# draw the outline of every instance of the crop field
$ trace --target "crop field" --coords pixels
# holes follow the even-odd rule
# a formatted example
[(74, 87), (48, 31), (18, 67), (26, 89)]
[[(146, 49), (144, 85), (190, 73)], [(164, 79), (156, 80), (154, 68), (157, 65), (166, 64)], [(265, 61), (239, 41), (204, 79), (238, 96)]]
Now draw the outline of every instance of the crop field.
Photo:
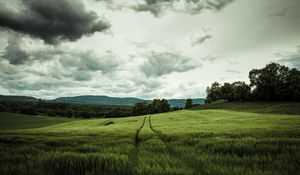
[[(300, 174), (300, 115), (278, 114), (267, 114), (219, 109), (209, 109), (205, 110), (187, 110), (151, 115), (124, 118), (79, 120), (50, 117), (32, 117), (24, 115), (1, 113), (0, 136), (0, 174), (6, 175), (15, 174), (37, 175), (44, 174), (89, 175), (96, 174), (206, 174), (218, 175), (249, 174), (263, 174), (268, 175), (284, 174), (288, 175), (295, 174)], [(47, 123), (45, 126), (39, 123)], [(27, 127), (23, 126), (24, 121)]]
[(48, 126), (65, 122), (73, 121), (71, 119), (56, 117), (35, 116), (29, 116), (31, 115), (26, 116), (21, 114), (11, 113), (0, 113), (0, 130), (7, 130), (26, 129), (37, 128), (41, 127)]

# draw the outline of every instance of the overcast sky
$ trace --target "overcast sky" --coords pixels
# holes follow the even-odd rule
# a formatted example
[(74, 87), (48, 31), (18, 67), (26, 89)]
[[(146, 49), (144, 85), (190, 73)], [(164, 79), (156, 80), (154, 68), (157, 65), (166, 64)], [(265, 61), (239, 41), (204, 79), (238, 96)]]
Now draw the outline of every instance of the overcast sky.
[(42, 0), (0, 0), (0, 94), (9, 95), (23, 95), (49, 99), (64, 96), (91, 95), (104, 95), (126, 97), (136, 97), (149, 99), (158, 98), (173, 98), (206, 97), (205, 88), (216, 80), (220, 83), (238, 81), (248, 81), (248, 71), (254, 68), (261, 68), (271, 62), (276, 62), (300, 69), (300, 0), (294, 0)]

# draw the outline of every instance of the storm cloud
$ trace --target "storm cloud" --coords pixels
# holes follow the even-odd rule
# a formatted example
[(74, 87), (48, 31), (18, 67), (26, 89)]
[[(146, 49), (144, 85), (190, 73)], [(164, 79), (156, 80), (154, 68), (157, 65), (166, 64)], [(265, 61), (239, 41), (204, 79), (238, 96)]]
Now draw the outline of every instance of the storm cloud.
[(185, 72), (196, 68), (200, 66), (201, 68), (201, 64), (197, 64), (193, 61), (189, 57), (181, 55), (177, 53), (169, 52), (153, 52), (147, 56), (147, 61), (143, 63), (140, 67), (141, 71), (148, 77), (157, 77), (175, 72)]
[[(5, 49), (3, 53), (0, 57), (0, 61), (2, 61), (2, 67), (6, 67), (10, 66), (10, 69), (1, 69), (0, 72), (3, 73), (3, 78), (8, 79), (11, 73), (9, 70), (13, 70), (20, 69), (20, 71), (25, 71), (21, 68), (25, 67), (29, 69), (26, 72), (43, 77), (49, 77), (57, 79), (71, 78), (76, 81), (88, 81), (92, 79), (96, 71), (102, 74), (102, 75), (112, 73), (116, 70), (121, 63), (115, 54), (109, 51), (98, 54), (91, 50), (84, 50), (67, 48), (59, 46), (45, 45), (38, 47), (32, 43), (35, 40), (26, 39), (22, 37), (18, 36), (11, 36), (8, 41), (8, 45)], [(40, 67), (40, 70), (32, 70), (31, 67)], [(7, 61), (6, 66), (3, 66), (3, 61)]]
[(104, 4), (109, 8), (114, 10), (118, 10), (123, 8), (127, 8), (132, 9), (137, 12), (148, 12), (152, 13), (156, 17), (160, 16), (165, 13), (164, 12), (169, 10), (170, 11), (182, 13), (195, 14), (201, 13), (204, 10), (213, 10), (218, 11), (222, 9), (228, 5), (230, 3), (234, 1), (235, 0), (141, 0), (137, 1), (115, 0), (96, 0), (94, 1), (100, 2)]
[(89, 50), (77, 50), (65, 48), (57, 46), (49, 46), (45, 45), (41, 47), (33, 48), (35, 49), (29, 48), (32, 44), (33, 41), (27, 40), (19, 36), (11, 36), (8, 41), (8, 45), (5, 49), (1, 57), (6, 60), (13, 65), (29, 65), (36, 61), (38, 62), (42, 62), (55, 60), (65, 67), (73, 67), (80, 71), (97, 71), (99, 70), (105, 73), (112, 71), (119, 65), (118, 60), (114, 58), (116, 57), (112, 52), (108, 51), (104, 53), (100, 56), (93, 51)]
[(100, 19), (94, 12), (86, 11), (83, 3), (77, 0), (19, 0), (20, 7), (10, 7), (8, 3), (0, 2), (0, 27), (39, 38), (50, 44), (55, 44), (64, 40), (75, 41), (86, 35), (90, 35), (96, 32), (100, 32), (107, 29), (111, 26), (107, 21)]
[(146, 11), (150, 12), (156, 16), (158, 16), (166, 10), (170, 10), (172, 11), (185, 13), (194, 14), (200, 13), (204, 10), (208, 9), (209, 10), (217, 10), (217, 11), (222, 9), (228, 4), (234, 1), (235, 0), (144, 0), (144, 3), (138, 5), (132, 8), (137, 11)]
[(18, 37), (11, 37), (8, 41), (8, 45), (5, 49), (4, 53), (1, 56), (7, 60), (9, 61), (9, 63), (14, 65), (23, 64), (28, 60), (30, 56), (26, 51), (21, 48), (21, 44), (22, 40)]

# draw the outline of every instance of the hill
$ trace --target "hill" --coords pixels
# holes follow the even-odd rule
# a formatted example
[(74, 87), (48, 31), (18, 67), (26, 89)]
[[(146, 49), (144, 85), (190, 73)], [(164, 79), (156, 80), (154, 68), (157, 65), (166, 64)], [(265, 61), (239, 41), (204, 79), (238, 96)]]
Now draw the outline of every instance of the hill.
[[(122, 98), (118, 97), (100, 96), (76, 96), (74, 97), (61, 97), (54, 100), (52, 101), (59, 102), (75, 103), (86, 104), (92, 104), (111, 105), (124, 105), (133, 106), (134, 104), (144, 102), (149, 103), (152, 101), (143, 99), (128, 97)], [(184, 107), (186, 99), (169, 99), (168, 102), (172, 107)], [(194, 104), (203, 104), (205, 99), (203, 98), (195, 98), (197, 99), (193, 99)]]
[[(82, 95), (84, 96), (64, 97), (60, 97), (53, 100), (47, 100), (45, 101), (52, 102), (56, 102), (71, 103), (82, 104), (101, 105), (105, 105), (124, 106), (133, 106), (134, 104), (144, 102), (149, 103), (152, 101), (138, 98), (130, 97), (114, 97), (99, 95), (100, 96), (92, 95)], [(0, 95), (0, 101), (38, 101), (38, 99), (34, 97), (26, 96), (14, 96)], [(173, 107), (184, 107), (186, 99), (168, 99), (168, 103)], [(204, 104), (204, 98), (194, 98), (196, 99), (192, 99), (194, 104)]]
[(101, 96), (97, 96), (85, 95), (87, 96), (83, 96), (65, 97), (60, 97), (53, 100), (53, 101), (58, 102), (76, 103), (83, 104), (92, 104), (111, 105), (127, 105), (132, 106), (137, 103), (144, 102), (150, 102), (149, 100), (145, 100), (137, 98), (130, 97), (124, 98), (117, 97)]
[[(185, 107), (186, 99), (169, 99), (167, 100), (169, 104), (173, 107), (183, 107), (181, 108)], [(203, 104), (205, 103), (205, 99), (203, 98), (193, 98), (195, 99), (191, 99), (193, 100), (193, 104)]]
[(210, 103), (199, 105), (192, 109), (198, 110), (213, 109), (218, 109), (235, 111), (248, 112), (264, 114), (285, 114), (300, 115), (300, 103), (298, 102), (229, 102), (218, 101)]
[(4, 95), (0, 95), (0, 100), (3, 101), (38, 101), (38, 99), (33, 97), (27, 96), (16, 96)]

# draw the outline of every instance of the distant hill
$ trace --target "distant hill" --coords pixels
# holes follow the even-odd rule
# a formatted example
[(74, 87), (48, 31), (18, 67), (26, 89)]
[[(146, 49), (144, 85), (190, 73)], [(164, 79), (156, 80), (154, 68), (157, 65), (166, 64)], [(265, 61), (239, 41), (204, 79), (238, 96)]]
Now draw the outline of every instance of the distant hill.
[[(75, 103), (86, 104), (92, 104), (111, 105), (125, 105), (132, 106), (137, 103), (146, 102), (151, 102), (151, 100), (147, 100), (143, 99), (129, 97), (125, 98), (116, 97), (102, 96), (76, 96), (74, 97), (61, 97), (54, 100), (52, 101), (59, 102)], [(171, 106), (174, 107), (184, 107), (186, 99), (169, 99), (168, 101)], [(197, 99), (193, 99), (193, 103), (196, 104), (203, 104), (205, 99), (203, 98), (195, 98)]]
[[(53, 100), (46, 100), (49, 102), (58, 102), (69, 103), (86, 104), (107, 105), (119, 105), (117, 106), (123, 105), (132, 106), (137, 103), (146, 102), (150, 103), (151, 101), (152, 100), (139, 99), (141, 98), (125, 97), (123, 98), (119, 97), (99, 96), (86, 95), (84, 96), (64, 97), (60, 97)], [(38, 99), (34, 97), (24, 96), (14, 96), (0, 95), (0, 100), (15, 101), (38, 101)], [(168, 103), (173, 107), (184, 107), (186, 99), (168, 99)], [(193, 104), (204, 104), (204, 98), (197, 98), (193, 99)]]
[(4, 95), (0, 95), (0, 100), (13, 101), (37, 101), (38, 99), (33, 97), (25, 96), (16, 96)]
[(137, 103), (144, 102), (150, 102), (149, 100), (145, 100), (136, 98), (129, 97), (127, 98), (111, 97), (107, 96), (76, 96), (74, 97), (61, 97), (54, 100), (52, 101), (59, 102), (75, 103), (86, 104), (92, 104), (111, 105), (127, 105), (132, 106)]
[[(168, 99), (168, 103), (173, 107), (184, 107), (185, 105), (186, 99)], [(196, 99), (191, 99), (193, 100), (193, 104), (203, 104), (205, 103), (205, 99), (203, 98), (194, 98)]]

